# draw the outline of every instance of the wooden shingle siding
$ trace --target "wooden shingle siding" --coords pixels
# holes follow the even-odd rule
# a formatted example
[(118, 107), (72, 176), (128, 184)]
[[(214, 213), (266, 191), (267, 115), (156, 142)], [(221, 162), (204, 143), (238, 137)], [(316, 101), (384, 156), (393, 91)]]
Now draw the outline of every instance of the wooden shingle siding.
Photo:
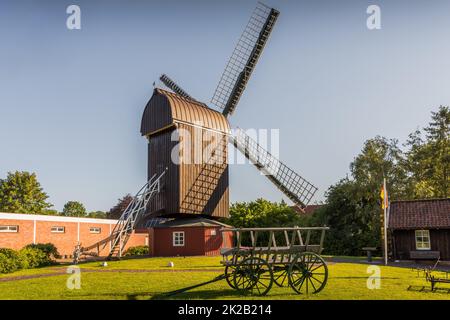
[[(416, 251), (415, 230), (395, 230), (393, 233), (393, 241), (394, 259), (399, 260), (410, 260), (410, 251)], [(435, 229), (430, 231), (430, 239), (431, 247), (430, 251), (440, 251), (441, 260), (450, 260), (450, 229)]]

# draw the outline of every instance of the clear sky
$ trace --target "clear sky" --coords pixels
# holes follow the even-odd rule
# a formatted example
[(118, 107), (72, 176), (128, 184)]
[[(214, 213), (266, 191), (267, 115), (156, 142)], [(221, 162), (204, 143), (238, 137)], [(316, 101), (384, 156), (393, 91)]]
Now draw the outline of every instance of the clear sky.
[[(224, 67), (255, 5), (256, 1), (112, 1), (4, 1), (0, 1), (0, 177), (5, 177), (8, 171), (23, 170), (35, 172), (56, 209), (60, 210), (67, 200), (83, 201), (88, 210), (109, 210), (123, 194), (135, 192), (146, 182), (147, 142), (139, 133), (141, 114), (152, 93), (152, 84), (161, 73), (167, 73), (197, 99), (209, 102)], [(367, 139), (379, 135), (405, 140), (409, 132), (427, 124), (431, 111), (443, 104), (450, 105), (450, 2), (446, 0), (423, 1), (403, 0), (381, 1), (347, 0), (281, 1), (265, 1), (280, 10), (281, 15), (244, 95), (231, 121), (233, 125), (243, 128), (280, 128), (280, 156), (283, 161), (320, 188), (315, 200), (322, 200), (326, 189), (349, 172), (349, 164)], [(283, 196), (251, 166), (232, 165), (230, 169), (231, 201), (250, 200), (261, 197), (279, 201)], [(74, 3), (81, 7), (81, 30), (67, 30), (66, 25), (66, 7)], [(370, 3), (381, 7), (381, 30), (368, 30), (366, 9)]]

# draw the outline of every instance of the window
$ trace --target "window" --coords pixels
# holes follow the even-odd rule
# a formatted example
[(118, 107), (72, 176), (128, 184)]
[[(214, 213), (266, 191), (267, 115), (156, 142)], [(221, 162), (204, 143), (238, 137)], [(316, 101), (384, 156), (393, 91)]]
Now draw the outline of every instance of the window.
[(216, 229), (211, 229), (210, 235), (212, 236), (216, 236)]
[(54, 233), (65, 233), (65, 227), (61, 226), (54, 226), (52, 227), (51, 228), (51, 232)]
[(184, 239), (185, 233), (183, 232), (173, 232), (173, 246), (184, 246)]
[(90, 227), (90, 233), (95, 234), (100, 234), (101, 232), (101, 228), (99, 227)]
[(415, 231), (416, 245), (416, 249), (419, 250), (430, 250), (431, 248), (430, 241), (430, 237), (429, 230), (417, 230)]
[(16, 225), (0, 225), (0, 233), (17, 233), (18, 231), (18, 226)]

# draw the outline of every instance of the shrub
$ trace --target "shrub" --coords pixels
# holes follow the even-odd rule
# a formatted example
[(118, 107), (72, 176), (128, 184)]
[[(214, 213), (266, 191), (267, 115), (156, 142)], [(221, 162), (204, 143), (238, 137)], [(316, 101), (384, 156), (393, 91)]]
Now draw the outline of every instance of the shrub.
[(23, 268), (34, 268), (49, 265), (52, 263), (52, 259), (47, 255), (47, 253), (40, 249), (36, 248), (29, 247), (25, 247), (19, 251), (19, 254), (23, 262)]
[(43, 244), (41, 243), (37, 243), (39, 244), (30, 244), (25, 247), (25, 248), (29, 248), (38, 249), (44, 252), (49, 260), (60, 258), (60, 256), (58, 252), (56, 247), (51, 243), (47, 243)]
[(24, 266), (24, 262), (19, 254), (15, 251), (11, 249), (1, 248), (0, 249), (0, 273), (10, 273), (18, 270), (23, 268)]
[(149, 247), (147, 246), (134, 246), (136, 247), (132, 247), (128, 248), (124, 254), (124, 256), (139, 256), (148, 255), (149, 253)]

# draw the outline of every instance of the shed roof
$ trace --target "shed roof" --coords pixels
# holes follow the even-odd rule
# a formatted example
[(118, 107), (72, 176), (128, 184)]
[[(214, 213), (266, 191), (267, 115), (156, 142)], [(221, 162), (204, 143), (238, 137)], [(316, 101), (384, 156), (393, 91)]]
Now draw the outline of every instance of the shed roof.
[(396, 229), (416, 229), (420, 228), (429, 229), (434, 229), (439, 228), (446, 229), (450, 228), (450, 198), (444, 199), (430, 199), (422, 200), (400, 201), (393, 201), (390, 203), (389, 216), (389, 228)]
[(175, 93), (158, 88), (156, 88), (144, 111), (141, 123), (141, 135), (148, 135), (168, 126), (175, 123), (184, 123), (198, 126), (219, 131), (225, 133), (229, 133), (230, 127), (226, 117), (219, 112), (212, 109), (201, 103), (181, 96)]
[(165, 228), (186, 227), (219, 227), (217, 226), (224, 227), (232, 227), (228, 225), (215, 220), (213, 220), (201, 217), (197, 217), (199, 218), (180, 218), (169, 220), (167, 220), (158, 224), (153, 227), (156, 228)]

